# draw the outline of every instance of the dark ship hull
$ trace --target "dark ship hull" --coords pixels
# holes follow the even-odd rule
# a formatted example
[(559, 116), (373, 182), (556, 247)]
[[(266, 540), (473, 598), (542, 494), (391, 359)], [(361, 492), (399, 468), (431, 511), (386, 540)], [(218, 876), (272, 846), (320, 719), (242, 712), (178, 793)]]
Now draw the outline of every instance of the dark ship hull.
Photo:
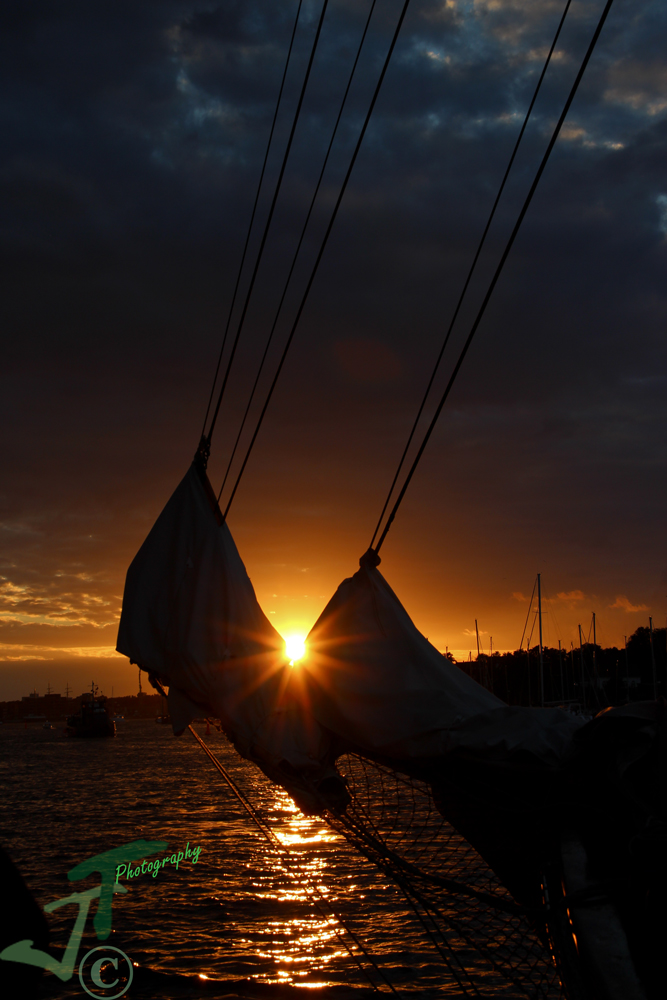
[(667, 890), (665, 792), (667, 773), (667, 703), (661, 699), (604, 711), (575, 734), (571, 756), (554, 770), (535, 768), (528, 759), (512, 761), (484, 760), (471, 754), (455, 754), (441, 765), (431, 783), (436, 807), (479, 852), (516, 899), (532, 915), (537, 930), (557, 963), (567, 1000), (657, 1000), (665, 995), (661, 965), (667, 922), (664, 900)]

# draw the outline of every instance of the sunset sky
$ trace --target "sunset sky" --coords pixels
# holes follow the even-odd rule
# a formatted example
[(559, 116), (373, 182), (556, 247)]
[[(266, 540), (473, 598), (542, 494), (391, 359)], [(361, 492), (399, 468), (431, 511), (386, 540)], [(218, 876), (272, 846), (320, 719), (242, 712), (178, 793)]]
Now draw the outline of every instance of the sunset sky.
[[(0, 548), (0, 700), (71, 686), (78, 695), (93, 679), (109, 694), (137, 693), (137, 671), (114, 651), (126, 568), (193, 457), (198, 442), (297, 7), (296, 0), (15, 2), (0, 14), (3, 131)], [(664, 627), (667, 613), (666, 483), (667, 353), (667, 6), (657, 0), (616, 0), (545, 175), (436, 431), (381, 553), (382, 571), (420, 630), (440, 649), (468, 657), (477, 618), (485, 651), (518, 647), (536, 572), (543, 574), (546, 643), (569, 648), (596, 611), (599, 643), (612, 646), (649, 620)], [(550, 0), (412, 0), (374, 114), (280, 381), (230, 513), (229, 525), (265, 612), (282, 633), (307, 632), (342, 579), (352, 574), (367, 546), (564, 5)], [(209, 476), (219, 486), (370, 6), (370, 0), (330, 0), (285, 180), (212, 449)], [(460, 348), (604, 6), (601, 0), (575, 0), (453, 340)], [(367, 44), (276, 345), (282, 347), (403, 3), (378, 0)], [(266, 216), (322, 1), (305, 0), (258, 217)], [(452, 351), (437, 384), (442, 390), (458, 351)]]

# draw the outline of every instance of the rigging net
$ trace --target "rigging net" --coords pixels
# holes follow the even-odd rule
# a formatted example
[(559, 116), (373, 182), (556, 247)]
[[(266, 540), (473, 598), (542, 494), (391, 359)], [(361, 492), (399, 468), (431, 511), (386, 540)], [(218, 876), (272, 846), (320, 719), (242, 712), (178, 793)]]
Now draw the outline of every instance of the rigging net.
[[(442, 987), (457, 986), (463, 995), (475, 997), (538, 998), (557, 1000), (563, 996), (557, 972), (546, 943), (539, 917), (517, 903), (475, 850), (439, 813), (429, 785), (354, 754), (345, 754), (338, 762), (352, 799), (344, 813), (325, 810), (322, 816), (331, 829), (393, 881), (402, 894), (415, 923), (443, 963)], [(317, 912), (334, 914), (337, 936), (368, 981), (377, 989), (396, 990), (390, 979), (396, 974), (364, 945), (360, 926), (356, 928), (339, 901), (335, 908), (308, 878), (302, 861), (291, 857), (289, 848), (282, 843), (267, 816), (254, 804), (257, 786), (240, 772), (232, 775), (191, 726), (193, 736), (275, 853), (279, 855), (289, 877), (305, 890)], [(361, 955), (370, 963), (370, 969), (361, 962)]]
[(480, 996), (490, 995), (554, 998), (562, 996), (559, 977), (536, 915), (517, 905), (505, 887), (468, 842), (439, 814), (429, 783), (409, 777), (352, 753), (339, 759), (338, 765), (347, 782), (352, 801), (342, 816), (327, 812), (327, 821), (364, 855), (396, 882), (410, 902), (432, 943), (451, 972), (458, 970), (457, 980), (467, 995)]

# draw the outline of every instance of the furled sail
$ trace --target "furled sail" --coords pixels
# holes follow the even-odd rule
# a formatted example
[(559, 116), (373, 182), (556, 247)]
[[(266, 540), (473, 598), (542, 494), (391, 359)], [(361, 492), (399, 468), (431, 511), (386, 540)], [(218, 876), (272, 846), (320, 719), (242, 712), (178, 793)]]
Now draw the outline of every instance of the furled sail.
[(128, 569), (116, 649), (169, 685), (169, 708), (175, 732), (181, 732), (194, 717), (215, 715), (242, 756), (259, 764), (272, 779), (284, 785), (308, 811), (321, 809), (323, 796), (340, 804), (344, 798), (335, 768), (335, 756), (350, 750), (405, 766), (405, 762), (441, 759), (457, 749), (501, 758), (526, 750), (543, 763), (557, 763), (567, 749), (576, 724), (563, 712), (509, 707), (440, 654), (417, 629), (378, 569), (379, 558), (371, 551), (361, 558), (359, 572), (341, 584), (308, 636), (308, 656), (294, 669), (289, 668), (282, 639), (262, 610), (204, 470), (194, 463), (172, 496)]
[(181, 732), (194, 717), (209, 715), (217, 717), (241, 754), (259, 763), (274, 780), (283, 781), (281, 769), (310, 775), (315, 781), (334, 771), (326, 765), (330, 755), (329, 736), (310, 720), (310, 724), (295, 716), (299, 708), (287, 692), (290, 672), (282, 639), (262, 611), (229, 529), (224, 522), (206, 473), (194, 463), (166, 505), (129, 568), (126, 580), (117, 649), (140, 667), (169, 684), (169, 709), (175, 732)]
[(504, 758), (516, 753), (529, 753), (544, 764), (556, 764), (569, 751), (572, 736), (581, 723), (562, 710), (510, 707), (445, 658), (417, 629), (402, 605), (377, 568), (379, 557), (370, 550), (360, 561), (360, 569), (352, 578), (344, 580), (312, 629), (307, 641), (308, 654), (301, 667), (308, 706), (318, 723), (335, 734), (339, 742), (372, 757), (405, 761), (441, 757), (456, 749)]
[(402, 605), (374, 564), (379, 558), (368, 552), (360, 561), (360, 568), (352, 578), (343, 581), (309, 634), (306, 642), (308, 653), (301, 669), (307, 673), (312, 709), (318, 720), (351, 745), (395, 757), (428, 756), (445, 751), (447, 730), (472, 716), (504, 704), (500, 700), (447, 660), (416, 628)]
[(583, 723), (562, 710), (508, 706), (448, 660), (420, 633), (377, 568), (379, 557), (371, 550), (360, 561), (360, 570), (341, 584), (307, 638), (308, 653), (300, 668), (305, 701), (316, 722), (333, 733), (339, 746), (430, 784), (436, 808), (479, 852), (520, 901), (538, 905), (533, 892), (542, 858), (540, 851), (554, 818), (554, 802), (561, 803), (563, 765), (573, 752), (573, 736)]

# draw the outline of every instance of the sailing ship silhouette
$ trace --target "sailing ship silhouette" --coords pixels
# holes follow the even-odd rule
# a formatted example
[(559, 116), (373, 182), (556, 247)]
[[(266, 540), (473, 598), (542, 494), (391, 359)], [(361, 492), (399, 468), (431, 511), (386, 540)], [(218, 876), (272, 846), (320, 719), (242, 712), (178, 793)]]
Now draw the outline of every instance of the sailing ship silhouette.
[[(284, 158), (215, 407), (213, 400), (248, 244), (245, 249), (199, 445), (194, 460), (128, 570), (117, 649), (148, 674), (157, 690), (168, 688), (169, 715), (177, 735), (203, 714), (216, 719), (239, 753), (288, 791), (303, 811), (319, 814), (400, 885), (450, 970), (460, 982), (474, 983), (474, 974), (447, 939), (451, 928), (524, 995), (559, 996), (562, 983), (572, 997), (624, 996), (624, 1000), (656, 994), (658, 941), (666, 926), (658, 903), (667, 887), (664, 855), (665, 702), (642, 703), (606, 712), (589, 723), (558, 708), (508, 706), (439, 653), (417, 629), (379, 569), (379, 553), (477, 331), (611, 7), (607, 2), (525, 201), (427, 430), (399, 487), (399, 478), (494, 212), (494, 206), (369, 547), (354, 575), (343, 581), (307, 637), (308, 656), (295, 667), (286, 659), (282, 639), (261, 609), (226, 520), (292, 342), (405, 15), (404, 6), (357, 143), (239, 473), (223, 512), (206, 472), (212, 437), (275, 208), (324, 18), (323, 7)], [(446, 865), (425, 862), (416, 849), (435, 830), (443, 843), (472, 846), (468, 880), (452, 877)], [(285, 298), (283, 293), (223, 484), (224, 488)], [(309, 211), (284, 291), (289, 285), (310, 217)], [(560, 24), (536, 91), (536, 97), (560, 32)], [(262, 829), (262, 821), (246, 800), (249, 813)], [(398, 847), (392, 832), (403, 830)], [(414, 805), (405, 812), (405, 793)], [(234, 785), (218, 761), (221, 776)]]

